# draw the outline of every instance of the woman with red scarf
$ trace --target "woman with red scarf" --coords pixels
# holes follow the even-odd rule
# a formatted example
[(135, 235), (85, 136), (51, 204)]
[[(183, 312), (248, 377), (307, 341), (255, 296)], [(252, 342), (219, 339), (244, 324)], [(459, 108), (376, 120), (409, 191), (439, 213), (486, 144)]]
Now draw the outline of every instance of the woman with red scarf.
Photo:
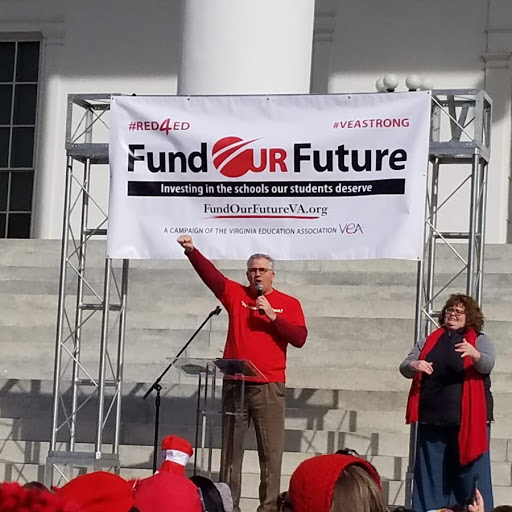
[(418, 422), (416, 462), (414, 474), (413, 508), (419, 512), (437, 509), (449, 502), (464, 503), (471, 495), (475, 475), (478, 475), (478, 487), (484, 499), (486, 512), (493, 508), (489, 447), (490, 431), (489, 425), (493, 418), (493, 400), (490, 388), (491, 384), (489, 375), (495, 363), (495, 349), (489, 338), (481, 332), (484, 322), (484, 317), (476, 301), (467, 295), (455, 294), (450, 296), (439, 316), (440, 327), (415, 346), (400, 366), (400, 371), (404, 377), (413, 379), (408, 401), (406, 417), (407, 423)]

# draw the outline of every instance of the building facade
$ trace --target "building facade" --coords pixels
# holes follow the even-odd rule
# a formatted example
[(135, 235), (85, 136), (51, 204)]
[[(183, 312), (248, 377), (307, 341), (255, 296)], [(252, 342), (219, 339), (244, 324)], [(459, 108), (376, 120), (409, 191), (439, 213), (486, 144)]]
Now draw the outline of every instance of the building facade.
[[(492, 157), (489, 167), (487, 220), (487, 242), (504, 243), (512, 241), (511, 149), (512, 49), (512, 5), (509, 0), (387, 0), (260, 0), (256, 2), (229, 0), (91, 0), (82, 3), (76, 0), (2, 0), (0, 12), (0, 238), (57, 238), (61, 237), (66, 164), (64, 144), (68, 93), (179, 94), (252, 94), (373, 92), (377, 77), (393, 72), (400, 80), (399, 90), (405, 90), (404, 79), (411, 74), (425, 75), (440, 89), (485, 89), (493, 101)], [(439, 219), (442, 230), (455, 231), (466, 228), (468, 184), (459, 190)], [(97, 166), (91, 179), (92, 192), (101, 207), (108, 208), (108, 168)], [(440, 195), (447, 197), (468, 169), (454, 167), (442, 177)]]

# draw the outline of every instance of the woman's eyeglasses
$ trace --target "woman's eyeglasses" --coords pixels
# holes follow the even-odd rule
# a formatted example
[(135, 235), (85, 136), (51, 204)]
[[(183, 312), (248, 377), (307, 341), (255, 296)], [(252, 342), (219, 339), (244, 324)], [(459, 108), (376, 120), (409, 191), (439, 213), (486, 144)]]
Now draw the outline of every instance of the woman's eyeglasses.
[(458, 317), (463, 315), (464, 313), (465, 315), (465, 310), (459, 309), (458, 308), (450, 307), (445, 310), (445, 314), (452, 314)]
[(278, 496), (277, 500), (278, 512), (293, 512), (294, 509), (289, 497), (289, 492), (285, 491), (281, 493)]

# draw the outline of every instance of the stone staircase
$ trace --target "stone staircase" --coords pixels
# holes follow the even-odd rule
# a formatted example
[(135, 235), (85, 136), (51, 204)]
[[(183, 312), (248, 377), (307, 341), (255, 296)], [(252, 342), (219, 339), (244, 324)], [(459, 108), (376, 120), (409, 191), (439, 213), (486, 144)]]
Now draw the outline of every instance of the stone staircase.
[[(408, 450), (408, 428), (404, 423), (405, 402), (410, 382), (400, 376), (397, 367), (412, 345), (415, 295), (416, 265), (412, 262), (384, 260), (376, 261), (277, 262), (275, 287), (298, 297), (303, 304), (309, 329), (308, 341), (302, 349), (289, 349), (286, 433), (286, 451), (283, 463), (283, 490), (298, 463), (316, 453), (331, 452), (342, 447), (354, 448), (376, 466), (385, 482), (384, 487), (390, 504), (403, 504)], [(0, 248), (0, 479), (42, 480), (50, 435), (53, 368), (59, 275), (60, 242), (44, 240), (2, 240)], [(167, 365), (166, 357), (174, 356), (217, 303), (184, 259), (180, 261), (130, 261), (121, 455), (124, 476), (150, 475), (154, 409), (153, 400), (141, 400), (149, 385)], [(499, 357), (492, 376), (496, 419), (493, 426), (491, 456), (496, 504), (512, 503), (512, 350), (509, 340), (512, 333), (512, 246), (487, 246), (484, 293), (485, 331), (495, 342)], [(197, 388), (194, 382), (173, 368), (166, 377), (162, 401), (161, 434), (174, 433), (193, 440)], [(227, 331), (225, 311), (204, 328), (187, 351), (187, 357), (219, 357)], [(244, 460), (243, 511), (255, 510), (259, 472), (254, 436), (250, 431)], [(95, 405), (93, 399), (81, 412), (78, 435), (79, 449), (92, 450), (95, 433)], [(89, 244), (87, 279), (101, 289), (104, 247), (99, 241)], [(84, 328), (83, 365), (93, 364), (98, 352), (100, 316)], [(437, 284), (448, 279), (461, 265), (447, 252), (440, 251)], [(244, 261), (218, 261), (218, 266), (231, 278), (244, 281)], [(213, 471), (218, 470), (220, 434), (217, 423), (213, 430)], [(463, 278), (451, 284), (454, 292), (464, 288)], [(112, 434), (107, 427), (105, 443), (112, 442)]]

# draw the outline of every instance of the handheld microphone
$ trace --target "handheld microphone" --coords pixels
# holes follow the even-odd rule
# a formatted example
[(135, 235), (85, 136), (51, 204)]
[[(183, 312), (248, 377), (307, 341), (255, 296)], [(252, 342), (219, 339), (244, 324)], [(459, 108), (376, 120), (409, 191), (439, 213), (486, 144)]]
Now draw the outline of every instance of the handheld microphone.
[(213, 315), (216, 316), (220, 314), (222, 310), (223, 309), (219, 306), (217, 306), (213, 312)]
[[(263, 285), (260, 283), (259, 282), (256, 286), (257, 291), (258, 295), (258, 297), (263, 295)], [(259, 308), (259, 314), (262, 315), (264, 314), (264, 310), (261, 308)]]

